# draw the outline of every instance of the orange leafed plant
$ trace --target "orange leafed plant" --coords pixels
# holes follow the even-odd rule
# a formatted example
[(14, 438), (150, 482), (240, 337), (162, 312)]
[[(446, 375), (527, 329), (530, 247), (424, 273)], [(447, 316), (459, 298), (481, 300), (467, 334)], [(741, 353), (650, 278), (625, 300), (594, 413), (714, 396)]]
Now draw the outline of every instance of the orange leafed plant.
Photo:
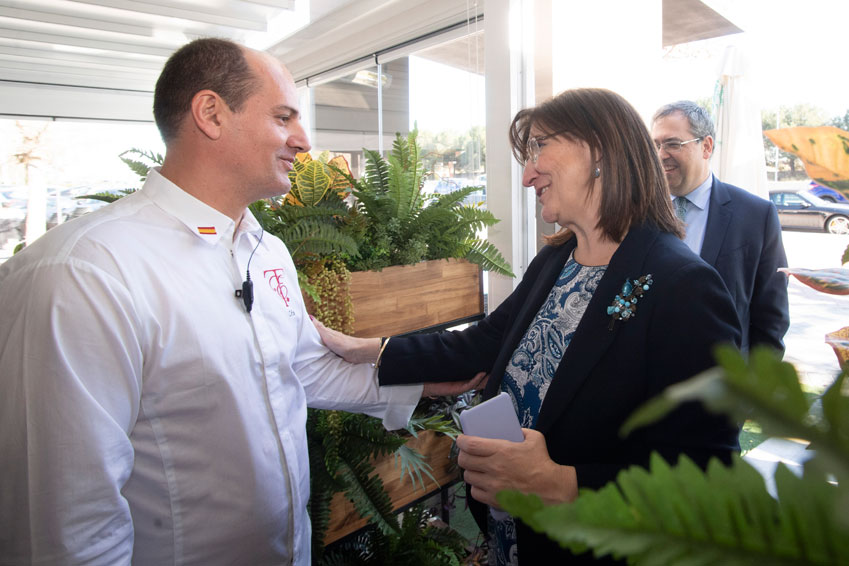
[[(841, 268), (814, 269), (794, 268), (782, 268), (778, 270), (793, 276), (806, 285), (820, 292), (836, 295), (849, 295), (849, 269)], [(843, 367), (849, 362), (849, 327), (845, 327), (836, 331), (826, 334), (825, 340), (833, 349), (838, 359), (839, 364)], [(849, 260), (849, 247), (843, 255), (843, 264)]]
[(289, 176), (292, 183), (292, 188), (285, 198), (288, 203), (297, 206), (312, 206), (323, 200), (327, 191), (335, 191), (341, 199), (347, 198), (352, 186), (348, 178), (352, 176), (347, 160), (342, 156), (336, 156), (329, 160), (329, 152), (323, 152), (316, 160), (308, 153), (298, 153)]
[(849, 133), (834, 126), (821, 126), (819, 127), (795, 127), (767, 130), (763, 133), (781, 149), (797, 156), (803, 161), (808, 176), (821, 184), (840, 190), (849, 198)]
[(840, 295), (849, 295), (849, 270), (841, 268), (811, 269), (798, 268), (781, 268), (778, 270), (796, 277), (801, 282), (818, 291), (829, 294)]

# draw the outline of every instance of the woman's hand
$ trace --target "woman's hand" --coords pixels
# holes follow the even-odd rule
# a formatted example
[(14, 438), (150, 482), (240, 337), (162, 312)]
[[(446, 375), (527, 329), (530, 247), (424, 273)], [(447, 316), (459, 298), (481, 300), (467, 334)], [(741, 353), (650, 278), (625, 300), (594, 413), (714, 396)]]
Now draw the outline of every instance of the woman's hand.
[(459, 450), (458, 463), (464, 470), (464, 479), (471, 487), (471, 495), (478, 501), (497, 508), (496, 493), (506, 489), (517, 490), (526, 494), (533, 493), (539, 495), (545, 504), (570, 502), (577, 498), (578, 490), (575, 467), (559, 465), (550, 459), (544, 436), (536, 430), (523, 428), (524, 442), (515, 442), (465, 435), (461, 435), (456, 439)]
[(319, 334), (324, 345), (333, 352), (347, 361), (353, 363), (375, 363), (380, 349), (380, 338), (358, 338), (346, 335), (340, 332), (325, 327), (319, 320), (311, 316), (310, 317)]
[[(380, 350), (380, 338), (360, 338), (349, 336), (326, 327), (317, 319), (310, 316), (313, 323), (326, 347), (349, 363), (375, 363)], [(488, 377), (487, 372), (481, 372), (468, 380), (460, 381), (424, 383), (421, 397), (428, 397), (457, 395), (473, 389), (482, 389), (486, 384)]]

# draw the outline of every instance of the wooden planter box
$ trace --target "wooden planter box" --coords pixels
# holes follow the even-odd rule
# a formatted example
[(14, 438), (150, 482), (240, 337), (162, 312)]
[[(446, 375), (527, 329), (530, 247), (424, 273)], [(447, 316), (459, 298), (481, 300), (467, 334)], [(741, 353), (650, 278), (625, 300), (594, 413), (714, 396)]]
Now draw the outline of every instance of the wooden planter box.
[[(452, 438), (429, 431), (423, 431), (415, 438), (410, 439), (407, 445), (427, 456), (427, 462), (432, 468), (431, 472), (436, 480), (437, 485), (424, 475), (424, 490), (420, 483), (416, 482), (417, 489), (413, 489), (411, 479), (407, 476), (400, 482), (400, 463), (396, 466), (394, 454), (374, 462), (376, 472), (381, 479), (396, 511), (460, 478), (458, 469), (450, 458)], [(360, 517), (353, 504), (341, 493), (336, 493), (331, 502), (331, 516), (325, 540), (325, 546), (365, 526), (369, 521)]]
[(354, 335), (361, 337), (390, 336), (427, 328), (478, 315), (482, 315), (484, 311), (481, 270), (478, 265), (459, 259), (429, 261), (407, 266), (393, 266), (380, 271), (352, 272), (350, 292), (354, 308)]
[[(407, 266), (393, 266), (379, 271), (355, 272), (351, 273), (350, 292), (354, 310), (354, 335), (361, 337), (387, 336), (408, 333), (484, 314), (481, 269), (476, 265), (465, 260), (451, 259), (429, 261)], [(425, 477), (424, 489), (419, 482), (414, 490), (410, 477), (400, 481), (400, 464), (396, 466), (394, 455), (374, 462), (375, 467), (393, 504), (393, 509), (399, 510), (451, 483), (460, 479), (459, 470), (450, 459), (452, 440), (448, 437), (424, 430), (419, 436), (408, 441), (408, 445), (426, 456), (436, 483)], [(331, 516), (324, 542), (330, 544), (366, 526), (368, 521), (360, 516), (351, 502), (338, 492), (331, 501)]]

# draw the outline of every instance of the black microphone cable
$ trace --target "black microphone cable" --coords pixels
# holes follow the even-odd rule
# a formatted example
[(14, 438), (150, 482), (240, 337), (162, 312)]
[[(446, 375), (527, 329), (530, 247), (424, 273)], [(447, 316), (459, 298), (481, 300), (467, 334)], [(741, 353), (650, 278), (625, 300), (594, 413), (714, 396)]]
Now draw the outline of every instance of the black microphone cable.
[(250, 263), (255, 253), (260, 245), (265, 232), (263, 224), (259, 216), (256, 216), (257, 220), (261, 228), (261, 233), (257, 243), (251, 253), (246, 268), (246, 279), (243, 281), (241, 290), (235, 290), (235, 296), (242, 299), (246, 310), (249, 314), (251, 312), (254, 298), (253, 289), (253, 284), (250, 273)]

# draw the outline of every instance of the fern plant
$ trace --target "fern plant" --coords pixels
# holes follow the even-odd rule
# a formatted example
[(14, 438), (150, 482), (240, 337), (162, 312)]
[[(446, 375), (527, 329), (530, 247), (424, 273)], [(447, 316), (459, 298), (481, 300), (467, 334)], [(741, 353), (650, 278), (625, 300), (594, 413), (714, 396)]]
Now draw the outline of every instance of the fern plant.
[(377, 566), (390, 565), (445, 566), (458, 566), (467, 555), (465, 539), (458, 533), (450, 528), (438, 526), (429, 521), (426, 509), (421, 505), (417, 505), (405, 513), (398, 531), (387, 534), (379, 530), (368, 532), (332, 551), (315, 563), (321, 566)]
[[(119, 158), (135, 173), (139, 176), (141, 181), (144, 182), (151, 167), (157, 165), (162, 165), (164, 158), (160, 153), (136, 148), (132, 148), (119, 154)], [(137, 157), (135, 158), (127, 157), (128, 154)]]
[[(849, 338), (849, 327), (827, 335), (843, 370), (819, 400), (822, 410), (812, 410), (813, 402), (806, 399), (795, 368), (769, 349), (754, 349), (747, 360), (730, 346), (716, 349), (719, 366), (667, 389), (662, 395), (641, 407), (623, 426), (622, 434), (656, 421), (685, 401), (701, 400), (710, 410), (726, 413), (739, 423), (746, 419), (757, 421), (767, 435), (808, 440), (812, 451), (799, 477), (780, 462), (775, 471), (775, 496), (771, 495), (759, 472), (738, 456), (729, 469), (712, 460), (704, 472), (683, 456), (674, 468), (654, 454), (648, 471), (635, 467), (620, 473), (615, 481), (597, 491), (582, 490), (574, 503), (545, 507), (537, 496), (505, 491), (496, 496), (504, 509), (575, 553), (590, 549), (597, 556), (627, 557), (629, 564), (691, 565), (696, 564), (746, 565), (751, 564), (849, 564)], [(839, 268), (823, 270), (784, 269), (805, 284), (826, 294), (849, 295), (849, 269)], [(849, 246), (842, 255), (842, 264), (849, 263)]]
[[(161, 154), (136, 148), (132, 148), (121, 153), (118, 157), (135, 173), (139, 176), (141, 182), (144, 182), (151, 167), (163, 164), (164, 158)], [(101, 192), (77, 196), (76, 199), (90, 199), (110, 203), (115, 201), (134, 192), (136, 189), (124, 189), (117, 192)], [(126, 157), (128, 154), (136, 156), (137, 159)]]
[(487, 270), (513, 277), (509, 264), (495, 247), (478, 236), (479, 231), (498, 222), (490, 211), (462, 204), (464, 199), (481, 187), (468, 187), (443, 195), (427, 195), (422, 192), (424, 173), (419, 148), (416, 141), (417, 134), (415, 130), (405, 137), (397, 133), (392, 150), (385, 160), (378, 152), (364, 150), (366, 165), (365, 174), (358, 180), (348, 175), (357, 203), (348, 220), (348, 229), (360, 243), (358, 256), (350, 258), (349, 265), (353, 271), (366, 270), (378, 270), (393, 265), (411, 264), (430, 259), (465, 258)]
[[(311, 496), (308, 507), (313, 527), (312, 549), (314, 561), (319, 561), (324, 552), (324, 539), (329, 524), (331, 499), (336, 492), (343, 492), (360, 514), (370, 522), (384, 538), (398, 538), (403, 531), (394, 512), (392, 503), (372, 463), (373, 459), (393, 454), (402, 471), (401, 482), (409, 474), (414, 489), (417, 481), (424, 489), (423, 474), (435, 481), (430, 472), (431, 468), (421, 454), (405, 445), (409, 437), (385, 430), (379, 420), (364, 415), (335, 411), (309, 409), (307, 427), (311, 474)], [(449, 420), (420, 417), (411, 421), (409, 431), (415, 434), (419, 430), (448, 430), (455, 435), (458, 431), (450, 427)]]
[(758, 471), (738, 456), (729, 469), (712, 460), (705, 473), (684, 456), (674, 468), (654, 454), (648, 471), (635, 467), (620, 473), (615, 481), (596, 492), (582, 490), (575, 503), (545, 507), (537, 496), (510, 492), (499, 493), (498, 500), (505, 510), (577, 553), (591, 548), (596, 556), (627, 557), (630, 564), (849, 564), (849, 398), (846, 393), (848, 365), (822, 396), (822, 416), (812, 411), (803, 393), (795, 368), (768, 349), (755, 349), (747, 360), (731, 347), (717, 349), (718, 366), (669, 389), (661, 397), (648, 403), (624, 424), (623, 433), (657, 420), (683, 401), (700, 400), (711, 410), (729, 413), (735, 420), (754, 419), (771, 435), (808, 439), (814, 451), (799, 478), (781, 463), (775, 474), (776, 498), (771, 495)]

